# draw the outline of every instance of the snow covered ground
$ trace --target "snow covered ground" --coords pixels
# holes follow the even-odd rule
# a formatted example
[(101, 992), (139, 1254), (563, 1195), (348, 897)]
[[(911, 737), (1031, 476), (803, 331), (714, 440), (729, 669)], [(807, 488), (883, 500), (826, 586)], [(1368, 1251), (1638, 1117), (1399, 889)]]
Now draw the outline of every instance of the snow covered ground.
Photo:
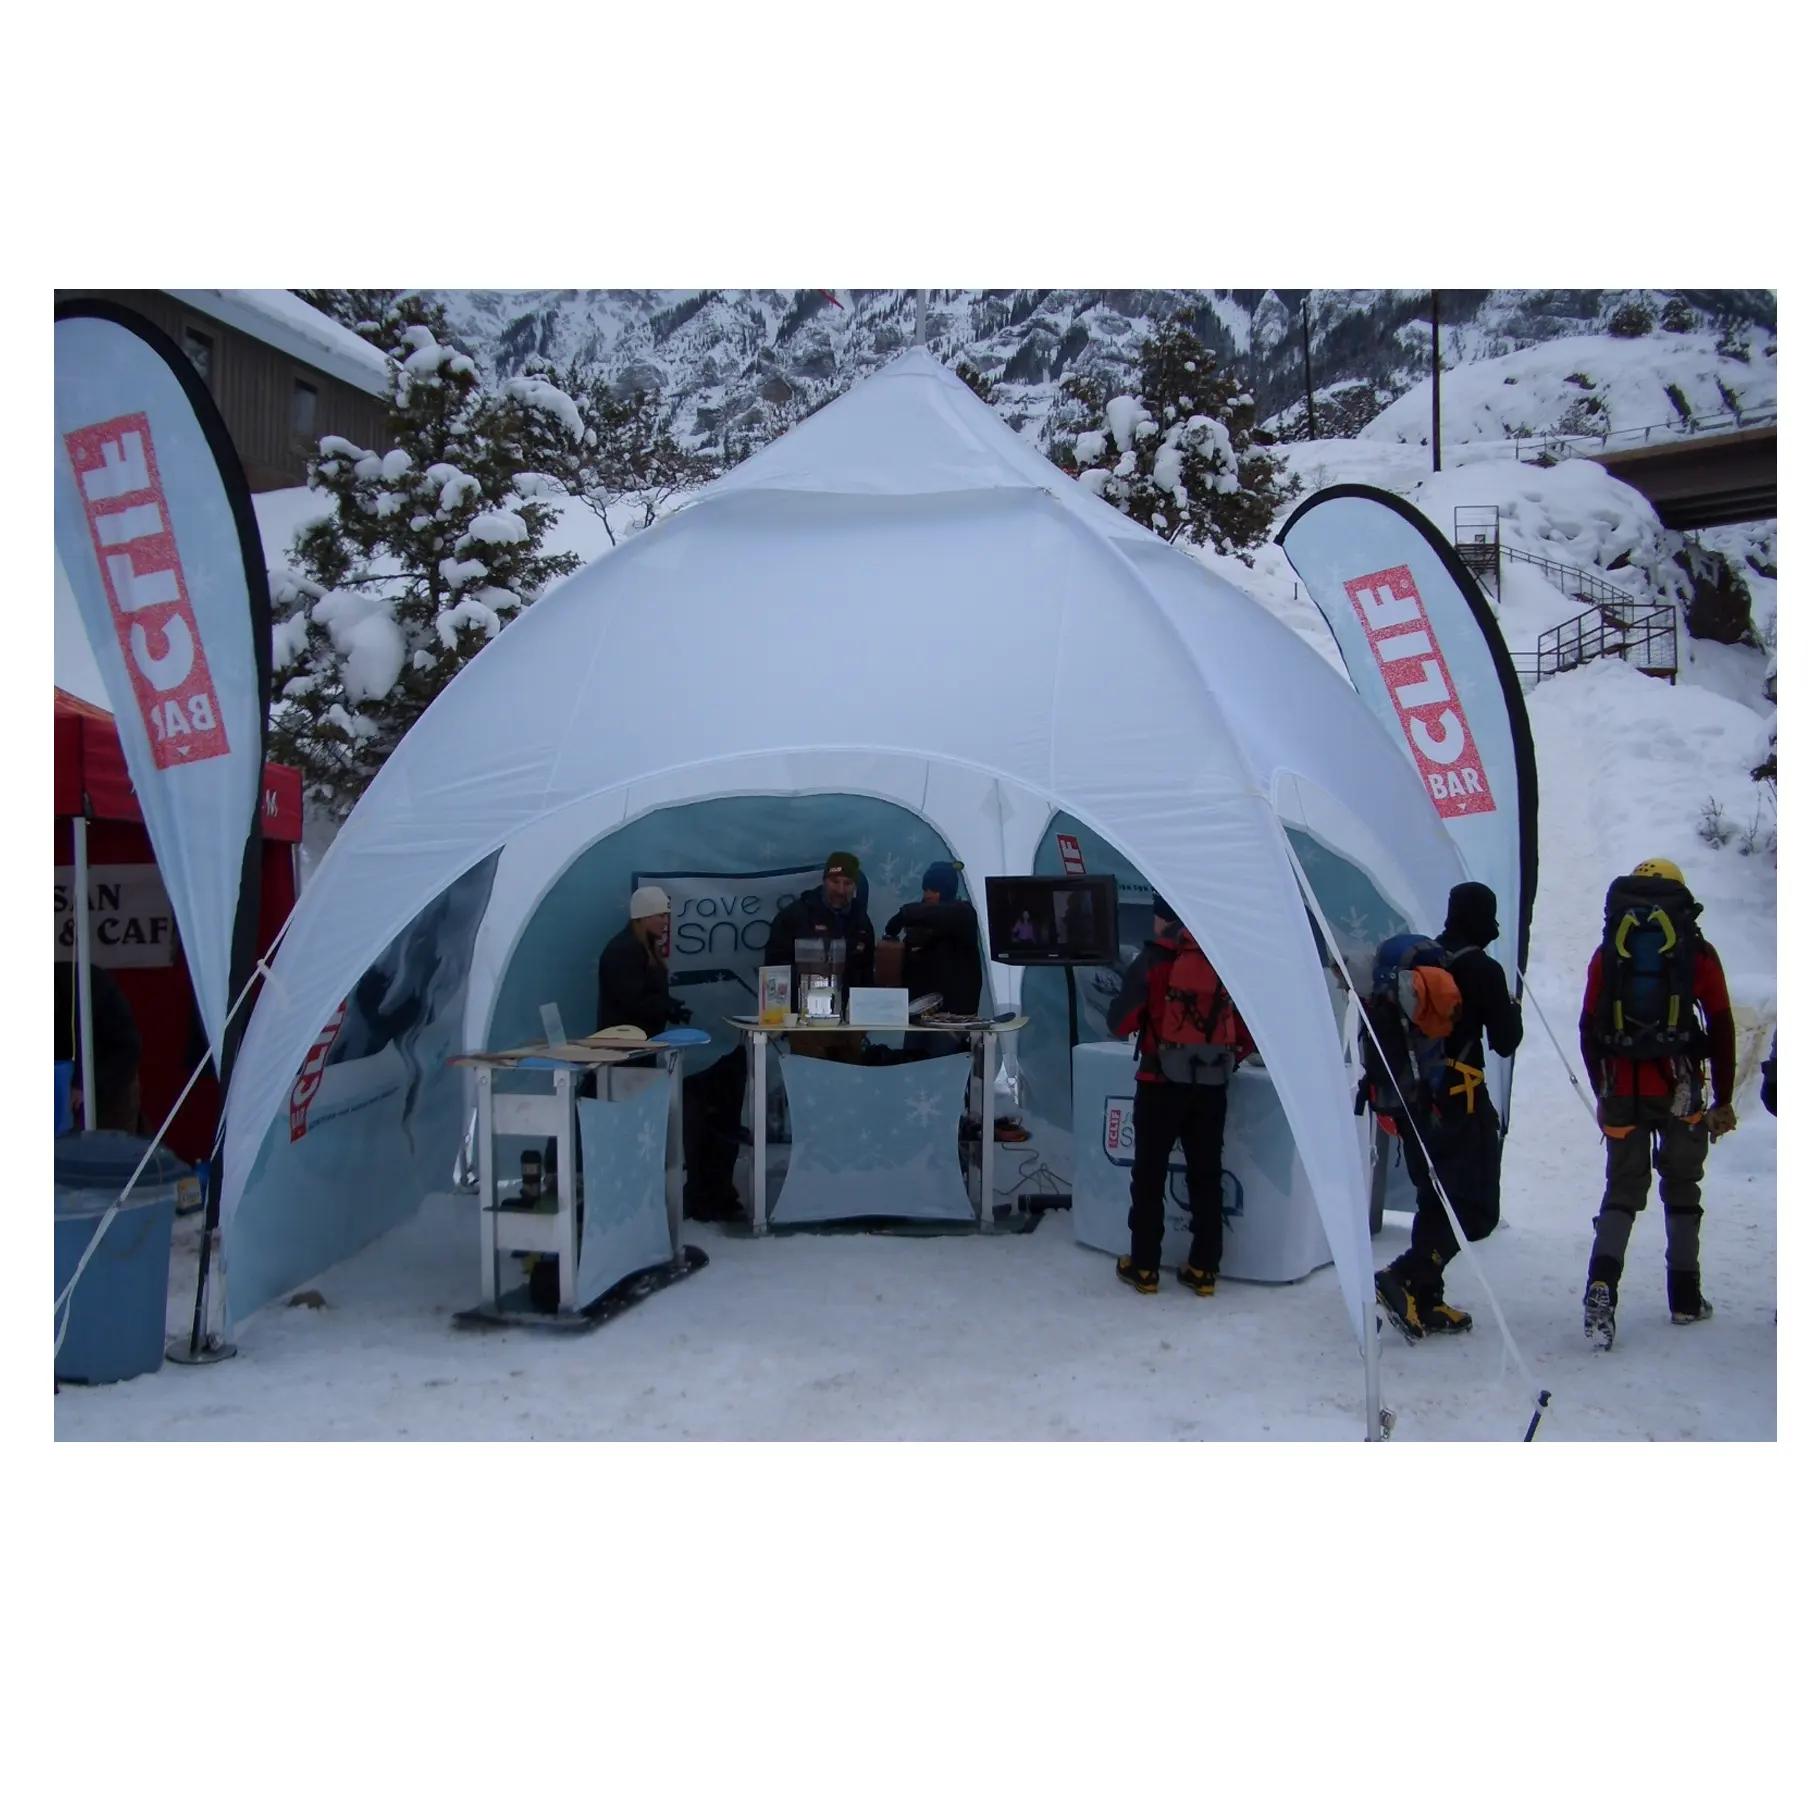
[[(1408, 1349), (1387, 1332), (1383, 1389), (1401, 1440), (1513, 1440), (1525, 1432), (1531, 1398), (1488, 1305), (1491, 1288), (1531, 1378), (1553, 1394), (1541, 1434), (1547, 1440), (1773, 1439), (1776, 1434), (1776, 1123), (1758, 1106), (1755, 1064), (1776, 1015), (1776, 873), (1772, 853), (1742, 848), (1763, 801), (1749, 775), (1771, 718), (1762, 652), (1688, 643), (1676, 688), (1608, 663), (1545, 682), (1528, 700), (1541, 778), (1540, 876), (1500, 1231), (1450, 1269), (1451, 1297), (1476, 1312), (1472, 1337)], [(314, 1283), (326, 1307), (269, 1306), (238, 1329), (239, 1358), (56, 1398), (58, 1438), (390, 1437), (1353, 1440), (1362, 1430), (1362, 1374), (1331, 1269), (1288, 1288), (1226, 1284), (1211, 1303), (1169, 1289), (1140, 1301), (1115, 1283), (1108, 1258), (1076, 1246), (1061, 1212), (1024, 1237), (796, 1236), (752, 1242), (688, 1224), (688, 1238), (712, 1255), (705, 1271), (589, 1335), (454, 1332), (447, 1319), (476, 1295), (472, 1201), (450, 1196)], [(1711, 1322), (1676, 1329), (1664, 1310), (1661, 1216), (1642, 1217), (1629, 1260), (1616, 1350), (1588, 1352), (1578, 1307), (1602, 1171), (1599, 1137), (1567, 1074), (1579, 1065), (1573, 1029), (1606, 881), (1652, 854), (1673, 857), (1706, 907), (1704, 929), (1723, 955), (1741, 1028), (1740, 1125), (1709, 1160), (1703, 1246)], [(1491, 443), (1445, 448), (1447, 471), (1431, 474), (1413, 392), (1401, 443), (1388, 410), (1360, 441), (1294, 444), (1285, 453), (1307, 488), (1355, 479), (1400, 491), (1448, 531), (1456, 504), (1500, 504), (1506, 543), (1602, 570), (1617, 584), (1656, 549), (1657, 527), (1634, 493), (1586, 462), (1523, 467)], [(1568, 369), (1603, 377), (1616, 420), (1642, 418), (1665, 382), (1687, 382), (1709, 348), (1669, 336), (1680, 371), (1658, 365), (1657, 342), (1569, 341), (1445, 375), (1445, 419), (1457, 432), (1500, 435)], [(1333, 644), (1277, 547), (1267, 546), (1252, 566), (1205, 557), (1335, 658)], [(1580, 610), (1531, 568), (1509, 566), (1501, 617), (1512, 648)], [(260, 525), (275, 563), (313, 504), (297, 491), (259, 498)], [(172, 1258), (169, 1327), (187, 1330), (197, 1234), (184, 1226)], [(593, 518), (570, 507), (552, 543), (594, 559), (608, 544)], [(1393, 1217), (1374, 1246), (1381, 1265), (1403, 1246), (1406, 1227)], [(1756, 581), (1759, 618), (1774, 620), (1774, 582)], [(1700, 835), (1722, 819), (1733, 829), (1717, 848)]]

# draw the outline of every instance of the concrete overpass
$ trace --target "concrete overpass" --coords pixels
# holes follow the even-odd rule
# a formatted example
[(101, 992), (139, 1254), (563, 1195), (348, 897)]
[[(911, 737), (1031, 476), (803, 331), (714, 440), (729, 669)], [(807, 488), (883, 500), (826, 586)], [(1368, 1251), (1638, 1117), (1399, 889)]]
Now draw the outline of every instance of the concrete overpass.
[(1577, 451), (1649, 498), (1664, 526), (1679, 532), (1776, 517), (1776, 425), (1768, 425), (1612, 451)]

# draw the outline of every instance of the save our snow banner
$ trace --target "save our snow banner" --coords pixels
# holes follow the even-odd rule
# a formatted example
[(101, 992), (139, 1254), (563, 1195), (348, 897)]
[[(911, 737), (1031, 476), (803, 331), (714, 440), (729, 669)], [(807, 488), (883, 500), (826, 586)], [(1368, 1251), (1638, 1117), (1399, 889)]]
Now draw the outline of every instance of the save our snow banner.
[[(1317, 493), (1292, 513), (1278, 539), (1337, 642), (1355, 690), (1407, 751), (1472, 878), (1491, 886), (1498, 900), (1501, 937), (1490, 949), (1517, 988), (1526, 960), (1537, 869), (1535, 762), (1523, 697), (1494, 612), (1442, 533), (1402, 499), (1371, 487), (1343, 484)], [(1508, 1127), (1512, 1061), (1488, 1053), (1488, 1090)]]
[(160, 330), (125, 308), (97, 300), (58, 304), (55, 323), (54, 540), (114, 712), (125, 758), (180, 933), (199, 1008), (224, 1084), (238, 1036), (226, 1030), (230, 1003), (255, 962), (260, 794), (270, 677), (269, 605), (263, 557), (245, 478), (213, 399), (191, 363)]

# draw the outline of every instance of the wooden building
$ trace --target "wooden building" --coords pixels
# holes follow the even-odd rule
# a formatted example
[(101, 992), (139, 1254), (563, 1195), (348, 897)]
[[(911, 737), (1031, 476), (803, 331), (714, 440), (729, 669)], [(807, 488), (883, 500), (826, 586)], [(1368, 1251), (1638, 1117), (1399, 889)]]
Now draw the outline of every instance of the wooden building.
[(286, 291), (56, 290), (57, 301), (83, 296), (105, 297), (137, 311), (166, 332), (188, 356), (216, 398), (253, 492), (297, 487), (307, 482), (307, 463), (323, 435), (339, 435), (363, 448), (383, 449), (391, 387), (386, 358), (375, 347)]

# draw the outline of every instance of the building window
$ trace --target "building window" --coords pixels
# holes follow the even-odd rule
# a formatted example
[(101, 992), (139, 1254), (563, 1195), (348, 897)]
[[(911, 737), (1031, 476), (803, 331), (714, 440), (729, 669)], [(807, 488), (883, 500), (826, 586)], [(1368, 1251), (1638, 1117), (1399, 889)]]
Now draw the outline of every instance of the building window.
[(192, 327), (185, 327), (183, 334), (183, 349), (198, 373), (205, 382), (211, 382), (212, 363), (215, 345), (211, 336)]
[(315, 386), (300, 379), (295, 379), (293, 387), (292, 414), (292, 435), (295, 440), (306, 441), (313, 439), (316, 420), (317, 391)]

